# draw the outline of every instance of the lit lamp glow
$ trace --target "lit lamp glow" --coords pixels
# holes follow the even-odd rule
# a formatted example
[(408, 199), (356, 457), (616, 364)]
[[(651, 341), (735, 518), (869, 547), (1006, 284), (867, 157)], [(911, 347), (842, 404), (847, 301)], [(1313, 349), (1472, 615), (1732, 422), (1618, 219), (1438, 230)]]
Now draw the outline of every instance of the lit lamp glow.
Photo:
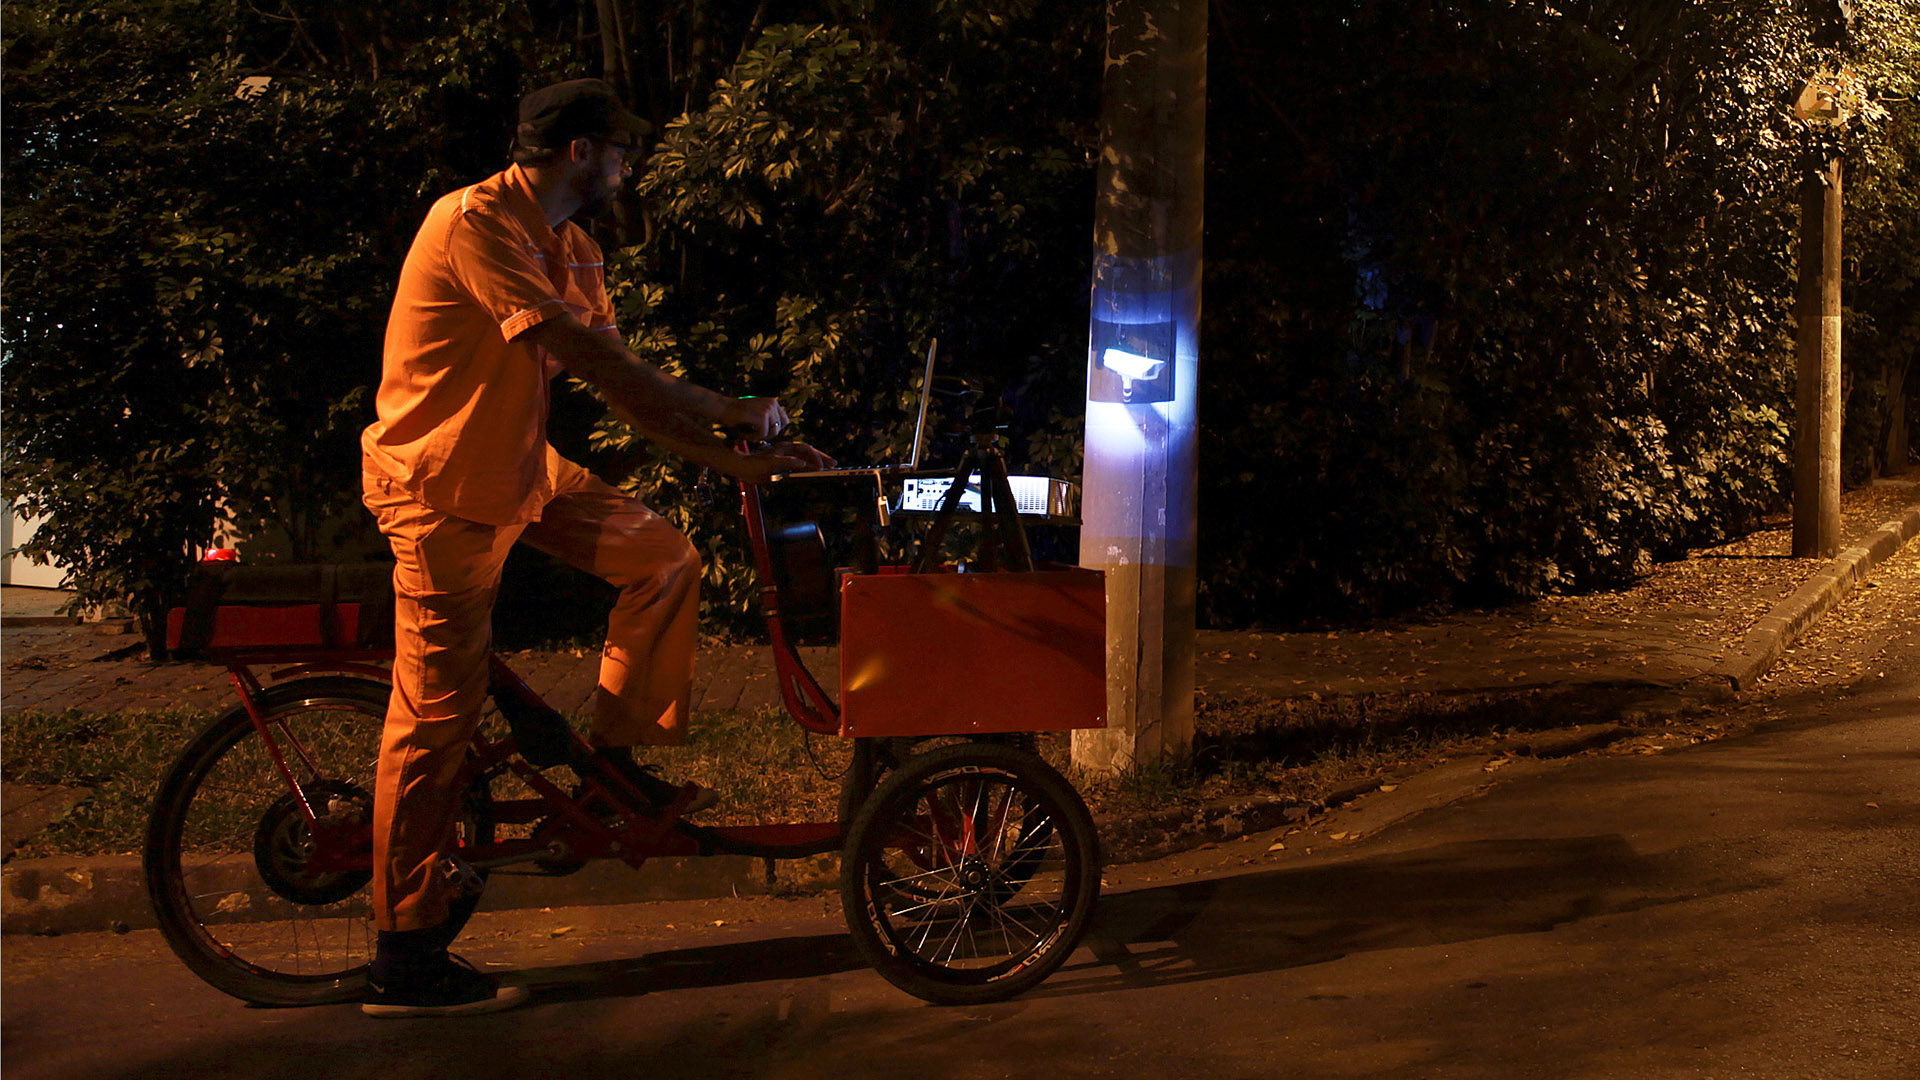
[(1137, 323), (1127, 323), (1096, 318), (1092, 325), (1094, 361), (1089, 379), (1089, 400), (1114, 403), (1141, 404), (1171, 401), (1175, 396), (1175, 323), (1165, 320)]
[(1102, 355), (1102, 365), (1120, 375), (1123, 385), (1123, 394), (1131, 399), (1134, 381), (1151, 381), (1156, 379), (1167, 361), (1138, 355), (1115, 348), (1108, 348)]

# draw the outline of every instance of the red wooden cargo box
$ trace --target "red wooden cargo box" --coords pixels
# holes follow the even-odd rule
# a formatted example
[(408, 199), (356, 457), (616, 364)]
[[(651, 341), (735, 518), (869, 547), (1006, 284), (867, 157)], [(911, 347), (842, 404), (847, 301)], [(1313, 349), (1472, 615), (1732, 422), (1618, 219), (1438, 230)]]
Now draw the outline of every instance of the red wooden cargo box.
[(840, 690), (842, 735), (863, 737), (1033, 731), (1104, 727), (1106, 709), (1104, 580), (1100, 571), (1076, 568), (1028, 573), (859, 575), (845, 578), (841, 592)]

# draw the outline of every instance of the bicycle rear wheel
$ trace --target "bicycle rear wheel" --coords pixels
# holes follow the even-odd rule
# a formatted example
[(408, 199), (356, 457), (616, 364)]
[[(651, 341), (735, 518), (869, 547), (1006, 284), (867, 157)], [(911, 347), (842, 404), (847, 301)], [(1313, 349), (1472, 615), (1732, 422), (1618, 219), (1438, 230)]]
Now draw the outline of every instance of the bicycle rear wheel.
[(842, 859), (841, 893), (847, 922), (858, 949), (879, 974), (904, 991), (936, 1004), (974, 1004), (1001, 1000), (1026, 991), (1053, 973), (1074, 950), (1090, 919), (1099, 886), (1098, 838), (1084, 804), (1068, 782), (1034, 754), (1006, 746), (975, 744), (941, 748), (909, 759), (879, 786), (850, 826)]
[[(359, 1000), (365, 993), (365, 968), (373, 953), (369, 858), (363, 854), (346, 865), (317, 865), (313, 831), (245, 709), (234, 708), (198, 735), (164, 778), (151, 813), (143, 853), (149, 895), (165, 940), (192, 971), (219, 990), (259, 1005), (308, 1005)], [(373, 778), (389, 691), (387, 685), (364, 679), (326, 675), (289, 682), (266, 690), (259, 701), (274, 741), (323, 823), (357, 853), (370, 848)], [(484, 841), (491, 831), (483, 785), (467, 794), (461, 825), (462, 843)], [(477, 892), (455, 904), (453, 929), (464, 925), (478, 899)]]

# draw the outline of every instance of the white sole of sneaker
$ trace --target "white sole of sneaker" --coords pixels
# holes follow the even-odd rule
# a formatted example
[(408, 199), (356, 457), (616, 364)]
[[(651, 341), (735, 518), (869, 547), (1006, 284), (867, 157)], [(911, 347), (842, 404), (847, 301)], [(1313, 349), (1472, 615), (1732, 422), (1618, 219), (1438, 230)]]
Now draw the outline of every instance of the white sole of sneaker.
[(514, 1008), (530, 1000), (532, 994), (525, 987), (513, 986), (498, 987), (492, 998), (450, 1006), (427, 1006), (363, 1003), (360, 1010), (367, 1016), (388, 1019), (419, 1018), (448, 1018), (488, 1014)]

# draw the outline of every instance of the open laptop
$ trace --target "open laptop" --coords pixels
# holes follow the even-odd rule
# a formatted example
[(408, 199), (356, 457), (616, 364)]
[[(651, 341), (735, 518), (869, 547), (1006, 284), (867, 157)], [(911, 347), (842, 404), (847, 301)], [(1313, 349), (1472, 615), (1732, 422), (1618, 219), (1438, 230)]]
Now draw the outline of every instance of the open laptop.
[(884, 477), (918, 471), (925, 440), (932, 377), (937, 355), (938, 338), (930, 340), (926, 356), (918, 405), (918, 412), (910, 458), (907, 464), (863, 466), (839, 465), (832, 469), (799, 471), (783, 474), (786, 479), (801, 479), (859, 477)]
[[(953, 481), (952, 475), (918, 476), (925, 441), (933, 372), (936, 361), (938, 341), (934, 338), (929, 344), (924, 366), (912, 449), (908, 463), (870, 466), (846, 466), (784, 474), (781, 479), (871, 478), (877, 487), (891, 479), (900, 479), (901, 493), (889, 512), (928, 514), (938, 512)], [(1074, 521), (1078, 510), (1078, 485), (1044, 476), (1011, 475), (1007, 478), (1019, 514), (1059, 521)], [(965, 513), (981, 512), (980, 474), (976, 471), (969, 479), (957, 508)], [(885, 504), (884, 491), (877, 496)]]

